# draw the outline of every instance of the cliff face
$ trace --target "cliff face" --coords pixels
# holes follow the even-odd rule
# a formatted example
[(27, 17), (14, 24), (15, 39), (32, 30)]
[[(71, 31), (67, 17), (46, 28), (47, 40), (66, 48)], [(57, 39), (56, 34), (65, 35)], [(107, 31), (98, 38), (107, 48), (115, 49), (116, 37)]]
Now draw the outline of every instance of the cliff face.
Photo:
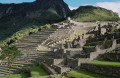
[(39, 10), (39, 14), (42, 10), (42, 12), (47, 10), (50, 9), (54, 9), (52, 10), (56, 11), (57, 14), (62, 17), (66, 17), (66, 16), (70, 11), (70, 9), (69, 9), (67, 4), (62, 0), (37, 0), (35, 1), (30, 3), (26, 3), (14, 4), (0, 4), (0, 18), (5, 17), (3, 16), (8, 16), (13, 15), (14, 16), (18, 14), (20, 14), (24, 16), (28, 16), (30, 13), (31, 12), (36, 12), (37, 11), (38, 12)]

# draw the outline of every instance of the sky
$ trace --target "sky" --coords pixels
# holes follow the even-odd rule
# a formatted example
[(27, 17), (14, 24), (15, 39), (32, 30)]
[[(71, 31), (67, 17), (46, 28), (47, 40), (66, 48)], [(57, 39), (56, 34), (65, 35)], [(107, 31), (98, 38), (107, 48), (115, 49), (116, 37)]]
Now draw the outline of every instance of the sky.
[[(69, 6), (71, 10), (78, 8), (80, 6), (90, 5), (102, 7), (113, 11), (118, 13), (120, 17), (120, 0), (64, 0)], [(0, 0), (0, 3), (15, 3), (28, 2), (32, 2), (36, 0)]]

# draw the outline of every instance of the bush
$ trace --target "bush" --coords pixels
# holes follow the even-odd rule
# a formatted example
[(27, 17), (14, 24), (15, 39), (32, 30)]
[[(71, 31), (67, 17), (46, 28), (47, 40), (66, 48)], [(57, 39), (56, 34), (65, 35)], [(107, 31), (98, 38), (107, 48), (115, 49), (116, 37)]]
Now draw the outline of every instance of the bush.
[(31, 34), (35, 33), (40, 30), (47, 29), (51, 27), (50, 24), (46, 24), (46, 25), (34, 28), (35, 27), (31, 28), (27, 28), (17, 32), (11, 36), (11, 37), (3, 41), (4, 42), (0, 44), (0, 46), (10, 45), (11, 44), (17, 40), (19, 40), (24, 37), (29, 36)]

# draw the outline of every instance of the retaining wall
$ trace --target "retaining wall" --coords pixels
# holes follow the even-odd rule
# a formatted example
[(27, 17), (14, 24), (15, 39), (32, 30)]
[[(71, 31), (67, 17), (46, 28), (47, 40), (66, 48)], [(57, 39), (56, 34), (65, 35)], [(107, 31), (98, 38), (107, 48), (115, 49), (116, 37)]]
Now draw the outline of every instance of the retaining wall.
[(82, 69), (93, 72), (105, 75), (112, 76), (116, 78), (120, 78), (120, 67), (106, 66), (101, 65), (87, 64), (83, 63), (82, 65), (81, 63), (81, 69)]

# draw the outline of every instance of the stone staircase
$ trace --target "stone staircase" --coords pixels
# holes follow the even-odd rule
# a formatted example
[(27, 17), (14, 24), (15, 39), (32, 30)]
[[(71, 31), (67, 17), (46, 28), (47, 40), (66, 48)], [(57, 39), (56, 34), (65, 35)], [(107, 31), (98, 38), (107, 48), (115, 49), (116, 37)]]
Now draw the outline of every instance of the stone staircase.
[[(39, 52), (48, 52), (49, 50), (49, 53), (46, 53), (45, 57), (42, 58), (45, 60), (45, 58), (54, 56), (53, 50), (54, 48), (58, 48), (63, 41), (65, 42), (70, 36), (72, 32), (73, 33), (74, 32), (70, 30), (72, 29), (58, 29), (54, 32), (56, 33), (51, 34), (48, 39), (47, 39), (42, 43), (40, 43), (42, 44), (38, 46), (37, 49)], [(40, 56), (39, 53), (38, 56)]]
[(29, 62), (22, 61), (16, 62), (12, 64), (12, 68), (10, 70), (6, 63), (6, 61), (2, 61), (0, 64), (0, 75), (8, 75), (9, 73), (12, 74), (18, 74), (25, 71), (24, 69), (28, 69), (30, 64)]
[(52, 48), (55, 47), (53, 48), (58, 47), (57, 45), (67, 40), (67, 38), (69, 38), (71, 34), (72, 33), (74, 32), (70, 29), (57, 29), (57, 31), (51, 35), (50, 36), (47, 40), (42, 43), (42, 45), (45, 45), (49, 47), (50, 48)]
[[(22, 61), (27, 60), (31, 62), (35, 63), (37, 59), (41, 57), (40, 56), (42, 56), (47, 53), (49, 52), (43, 52), (37, 51), (37, 47), (48, 38), (49, 38), (49, 36), (53, 33), (55, 33), (56, 29), (48, 29), (46, 30), (38, 31), (37, 33), (31, 34), (31, 35), (20, 40), (14, 43), (14, 45), (16, 45), (20, 51), (21, 51), (23, 55), (18, 59), (20, 60), (24, 60)], [(39, 55), (39, 57), (37, 56)]]

